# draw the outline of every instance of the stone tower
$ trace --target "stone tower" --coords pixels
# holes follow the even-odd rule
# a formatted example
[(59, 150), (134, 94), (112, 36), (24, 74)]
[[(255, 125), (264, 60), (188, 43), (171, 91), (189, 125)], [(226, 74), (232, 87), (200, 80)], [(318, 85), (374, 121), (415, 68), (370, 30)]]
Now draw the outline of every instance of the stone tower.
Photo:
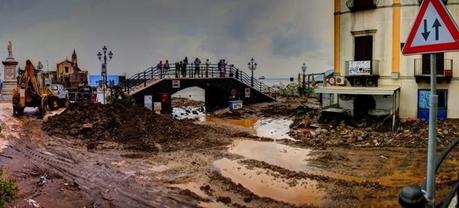
[(77, 55), (75, 49), (74, 50), (72, 54), (72, 61), (74, 66), (78, 66), (77, 61)]
[(11, 41), (9, 41), (8, 46), (8, 57), (3, 61), (2, 62), (4, 66), (4, 76), (0, 78), (1, 79), (3, 80), (3, 84), (2, 95), (0, 99), (5, 100), (11, 100), (12, 96), (12, 91), (16, 86), (16, 77), (17, 73), (16, 72), (16, 68), (18, 64), (18, 62), (14, 59), (12, 49), (12, 45)]

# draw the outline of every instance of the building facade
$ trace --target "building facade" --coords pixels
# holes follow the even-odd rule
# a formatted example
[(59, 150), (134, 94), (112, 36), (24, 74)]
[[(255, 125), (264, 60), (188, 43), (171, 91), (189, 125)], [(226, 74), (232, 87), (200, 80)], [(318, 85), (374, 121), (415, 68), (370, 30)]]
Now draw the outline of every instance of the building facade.
[(76, 53), (74, 49), (72, 56), (72, 59), (70, 60), (67, 59), (57, 64), (56, 68), (56, 72), (55, 74), (57, 83), (64, 85), (64, 87), (69, 88), (76, 88), (80, 86), (87, 85), (88, 83), (88, 72), (79, 68), (78, 63), (78, 58)]
[[(430, 82), (430, 59), (429, 55), (402, 56), (401, 52), (409, 32), (419, 10), (421, 0), (334, 0), (334, 71), (336, 75), (344, 77), (347, 82), (343, 85), (364, 88), (387, 86), (396, 86), (400, 87), (399, 108), (399, 116), (403, 118), (419, 118), (426, 119), (429, 110)], [(455, 52), (437, 54), (437, 75), (439, 102), (438, 118), (459, 118), (459, 108), (456, 104), (459, 100), (459, 71), (454, 71), (459, 68), (459, 53)], [(457, 20), (459, 19), (459, 0), (443, 0), (452, 16)]]

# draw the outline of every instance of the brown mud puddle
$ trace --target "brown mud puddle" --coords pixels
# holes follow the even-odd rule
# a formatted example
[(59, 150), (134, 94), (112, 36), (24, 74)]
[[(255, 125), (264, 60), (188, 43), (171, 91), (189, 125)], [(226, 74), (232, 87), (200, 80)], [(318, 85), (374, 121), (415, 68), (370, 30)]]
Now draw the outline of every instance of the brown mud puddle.
[(233, 183), (240, 184), (252, 192), (261, 197), (268, 197), (275, 200), (297, 205), (308, 204), (318, 206), (322, 205), (323, 203), (325, 193), (318, 188), (317, 181), (305, 179), (300, 181), (297, 185), (290, 185), (285, 182), (287, 181), (271, 175), (265, 174), (263, 169), (259, 168), (252, 168), (250, 169), (234, 160), (225, 159), (218, 160), (213, 163), (214, 166), (223, 176), (231, 179)]
[[(214, 162), (214, 166), (225, 178), (230, 178), (233, 183), (240, 184), (258, 196), (266, 197), (296, 205), (310, 205), (322, 207), (334, 206), (342, 206), (351, 203), (358, 207), (398, 207), (397, 197), (400, 189), (409, 184), (422, 184), (425, 173), (425, 149), (396, 148), (384, 149), (331, 148), (324, 150), (315, 150), (298, 148), (271, 142), (266, 142), (247, 140), (237, 140), (227, 149), (231, 153), (244, 157), (245, 159), (230, 160), (225, 158)], [(459, 164), (456, 156), (446, 161), (441, 169), (437, 180), (439, 197), (444, 196), (445, 192), (449, 188), (448, 184), (459, 179)]]
[(221, 118), (213, 116), (206, 116), (205, 120), (207, 123), (216, 124), (222, 124), (237, 127), (249, 129), (254, 129), (256, 123), (258, 119), (256, 116), (254, 116), (246, 118)]

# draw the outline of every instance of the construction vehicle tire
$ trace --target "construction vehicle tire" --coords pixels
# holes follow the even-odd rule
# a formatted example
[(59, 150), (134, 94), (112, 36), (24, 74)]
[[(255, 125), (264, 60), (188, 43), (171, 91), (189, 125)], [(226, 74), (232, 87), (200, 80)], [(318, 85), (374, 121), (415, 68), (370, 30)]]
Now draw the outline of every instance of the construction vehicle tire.
[(13, 106), (13, 116), (17, 116), (18, 115), (17, 112), (17, 108)]
[(57, 110), (60, 106), (60, 102), (58, 98), (59, 97), (50, 96), (48, 99), (48, 106), (50, 110)]
[(39, 106), (39, 118), (43, 118), (45, 116), (46, 112), (46, 106), (47, 102), (46, 101), (46, 97), (45, 97), (41, 99), (41, 102)]
[(13, 107), (13, 115), (16, 116), (21, 116), (23, 114), (24, 110), (24, 108), (18, 107)]
[(63, 106), (61, 106), (67, 108), (69, 105), (69, 99), (67, 96), (63, 102)]

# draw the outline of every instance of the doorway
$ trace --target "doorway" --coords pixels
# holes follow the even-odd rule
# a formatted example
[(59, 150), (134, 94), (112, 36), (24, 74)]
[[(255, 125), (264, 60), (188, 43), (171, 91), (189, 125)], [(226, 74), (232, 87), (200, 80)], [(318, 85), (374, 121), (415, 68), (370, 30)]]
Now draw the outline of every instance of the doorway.
[(353, 39), (355, 39), (354, 44), (354, 60), (357, 61), (368, 61), (372, 60), (373, 56), (373, 36), (369, 35), (367, 36), (358, 36)]
[[(430, 99), (430, 89), (419, 89), (418, 92), (418, 118), (420, 119), (427, 120), (429, 119)], [(446, 89), (439, 89), (437, 90), (438, 100), (438, 104), (437, 119), (442, 120), (448, 119), (447, 118), (447, 104), (448, 90)]]

